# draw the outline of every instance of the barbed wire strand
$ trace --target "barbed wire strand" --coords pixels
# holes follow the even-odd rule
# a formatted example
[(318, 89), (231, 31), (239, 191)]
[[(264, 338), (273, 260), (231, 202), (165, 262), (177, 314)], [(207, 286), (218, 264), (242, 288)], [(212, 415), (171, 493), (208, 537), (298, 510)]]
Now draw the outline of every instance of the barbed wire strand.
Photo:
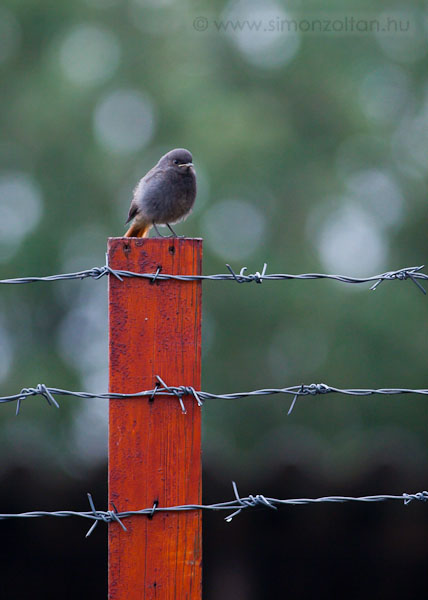
[(379, 274), (373, 276), (360, 278), (342, 275), (318, 273), (288, 274), (266, 274), (267, 263), (265, 263), (261, 273), (246, 274), (247, 267), (242, 267), (238, 273), (234, 271), (230, 265), (225, 264), (230, 273), (207, 275), (174, 275), (160, 272), (163, 268), (159, 267), (155, 273), (139, 273), (123, 270), (116, 270), (110, 267), (106, 260), (106, 265), (76, 272), (37, 277), (26, 277), (1, 279), (0, 284), (24, 284), (38, 282), (73, 280), (82, 280), (88, 278), (99, 279), (107, 275), (112, 275), (121, 281), (125, 278), (136, 278), (149, 279), (153, 282), (168, 280), (191, 281), (202, 281), (206, 280), (217, 281), (234, 281), (240, 284), (253, 282), (260, 284), (264, 281), (328, 279), (350, 284), (360, 284), (374, 282), (370, 289), (375, 290), (383, 281), (404, 280), (410, 279), (425, 295), (426, 291), (418, 280), (428, 280), (428, 274), (422, 273), (424, 265), (404, 268)]
[(174, 396), (178, 399), (182, 412), (187, 413), (183, 401), (184, 396), (192, 396), (200, 407), (208, 400), (216, 399), (223, 400), (236, 400), (249, 397), (281, 394), (292, 395), (293, 399), (287, 414), (292, 412), (299, 397), (311, 395), (320, 395), (332, 393), (354, 396), (389, 395), (411, 394), (428, 395), (428, 389), (392, 388), (358, 388), (344, 389), (331, 386), (323, 383), (306, 385), (304, 384), (281, 388), (268, 388), (236, 393), (218, 394), (202, 391), (197, 391), (191, 386), (168, 386), (161, 377), (157, 375), (155, 387), (150, 390), (138, 391), (134, 393), (125, 393), (109, 392), (97, 393), (67, 390), (53, 387), (48, 387), (44, 384), (39, 384), (35, 387), (23, 388), (19, 393), (0, 397), (0, 404), (17, 401), (16, 414), (20, 413), (22, 401), (29, 397), (39, 395), (45, 398), (49, 406), (60, 407), (54, 396), (68, 396), (86, 399), (126, 399), (140, 397), (148, 397), (152, 401), (158, 396)]
[(92, 520), (92, 524), (86, 535), (88, 538), (100, 522), (108, 523), (117, 522), (126, 532), (127, 530), (122, 520), (132, 516), (146, 516), (151, 519), (157, 513), (201, 510), (208, 511), (229, 511), (229, 515), (225, 517), (226, 522), (230, 522), (245, 509), (252, 508), (270, 508), (276, 510), (281, 506), (291, 506), (327, 503), (342, 503), (351, 502), (370, 503), (386, 501), (400, 501), (407, 505), (414, 501), (428, 502), (428, 491), (410, 494), (406, 493), (399, 495), (378, 495), (354, 497), (350, 496), (329, 496), (317, 498), (276, 499), (259, 494), (240, 497), (236, 483), (232, 481), (234, 500), (211, 504), (192, 504), (162, 507), (155, 503), (152, 507), (139, 510), (119, 511), (113, 503), (113, 510), (100, 511), (96, 509), (91, 494), (87, 494), (91, 511), (73, 511), (69, 510), (55, 511), (35, 511), (20, 513), (0, 513), (0, 520), (24, 518), (57, 517), (61, 518), (70, 517), (79, 517)]

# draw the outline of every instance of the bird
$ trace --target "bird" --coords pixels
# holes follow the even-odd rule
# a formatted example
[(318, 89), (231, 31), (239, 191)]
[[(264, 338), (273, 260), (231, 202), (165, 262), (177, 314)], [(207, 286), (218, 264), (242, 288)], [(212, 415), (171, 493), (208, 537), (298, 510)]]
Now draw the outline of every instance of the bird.
[(148, 237), (150, 229), (153, 226), (159, 236), (164, 237), (158, 230), (157, 225), (166, 225), (174, 237), (178, 237), (171, 225), (186, 218), (191, 211), (196, 197), (197, 188), (196, 183), (196, 176), (191, 152), (183, 148), (176, 148), (163, 155), (158, 162), (139, 182), (134, 191), (126, 224), (131, 223), (124, 237)]

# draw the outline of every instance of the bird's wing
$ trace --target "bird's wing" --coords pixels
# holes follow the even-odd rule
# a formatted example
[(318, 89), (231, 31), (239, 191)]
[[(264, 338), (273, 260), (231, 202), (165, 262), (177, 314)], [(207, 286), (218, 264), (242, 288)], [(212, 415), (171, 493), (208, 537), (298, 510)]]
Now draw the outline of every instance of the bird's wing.
[(150, 184), (153, 184), (155, 180), (161, 178), (164, 174), (164, 170), (157, 167), (153, 167), (140, 181), (136, 187), (134, 191), (134, 195), (131, 203), (126, 223), (129, 223), (138, 213), (140, 209), (139, 203), (139, 199), (143, 198), (144, 194), (150, 190)]
[(138, 210), (138, 206), (136, 203), (134, 197), (133, 200), (131, 202), (127, 220), (125, 224), (129, 223), (137, 214), (139, 209)]
[(165, 173), (165, 169), (161, 168), (157, 165), (147, 172), (143, 179), (145, 185), (148, 183), (154, 178), (162, 177)]

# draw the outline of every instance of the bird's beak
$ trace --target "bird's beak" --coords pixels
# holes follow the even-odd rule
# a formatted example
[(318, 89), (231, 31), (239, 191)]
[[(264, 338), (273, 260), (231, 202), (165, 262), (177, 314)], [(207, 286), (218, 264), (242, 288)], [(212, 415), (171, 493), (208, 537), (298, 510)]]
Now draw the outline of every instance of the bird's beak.
[(188, 163), (182, 164), (177, 165), (181, 168), (189, 168), (194, 166), (192, 162)]

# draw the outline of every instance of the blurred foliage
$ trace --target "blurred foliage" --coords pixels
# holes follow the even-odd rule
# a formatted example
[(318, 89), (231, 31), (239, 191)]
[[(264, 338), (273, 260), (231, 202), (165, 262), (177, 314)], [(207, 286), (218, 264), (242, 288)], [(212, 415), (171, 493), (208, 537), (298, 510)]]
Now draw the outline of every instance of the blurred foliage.
[[(356, 16), (354, 3), (217, 2), (88, 0), (68, 3), (6, 0), (0, 10), (0, 74), (3, 82), (0, 103), (0, 277), (49, 274), (103, 265), (106, 237), (122, 235), (133, 186), (166, 150), (179, 146), (192, 150), (199, 179), (199, 195), (193, 216), (177, 227), (180, 234), (205, 237), (204, 273), (225, 272), (225, 262), (257, 272), (267, 262), (269, 272), (339, 271), (351, 275), (368, 275), (427, 261), (426, 209), (428, 100), (426, 6), (416, 1), (393, 4), (361, 2)], [(341, 387), (427, 387), (426, 360), (428, 334), (427, 301), (410, 282), (384, 283), (374, 292), (331, 282), (270, 282), (251, 286), (209, 282), (204, 285), (203, 390), (222, 392), (320, 382)], [(365, 468), (379, 450), (393, 462), (404, 447), (412, 450), (407, 459), (428, 462), (427, 399), (409, 397), (356, 399), (330, 396), (301, 399), (287, 418), (288, 398), (209, 403), (203, 408), (205, 457), (231, 470), (263, 468), (265, 461), (307, 461), (307, 447), (313, 448), (324, 468), (343, 475)], [(107, 388), (107, 302), (105, 281), (85, 281), (3, 287), (0, 291), (0, 328), (1, 390), (4, 395), (41, 382), (52, 386), (103, 391)], [(63, 399), (60, 410), (48, 409), (39, 398), (26, 401), (18, 420), (11, 406), (0, 409), (2, 463), (36, 460), (75, 472), (105, 456), (106, 406)], [(364, 21), (409, 21), (407, 31), (347, 32), (264, 31), (285, 18), (339, 21), (353, 15)], [(244, 24), (241, 31), (218, 31), (229, 18)], [(261, 30), (251, 32), (249, 22), (262, 21)]]

